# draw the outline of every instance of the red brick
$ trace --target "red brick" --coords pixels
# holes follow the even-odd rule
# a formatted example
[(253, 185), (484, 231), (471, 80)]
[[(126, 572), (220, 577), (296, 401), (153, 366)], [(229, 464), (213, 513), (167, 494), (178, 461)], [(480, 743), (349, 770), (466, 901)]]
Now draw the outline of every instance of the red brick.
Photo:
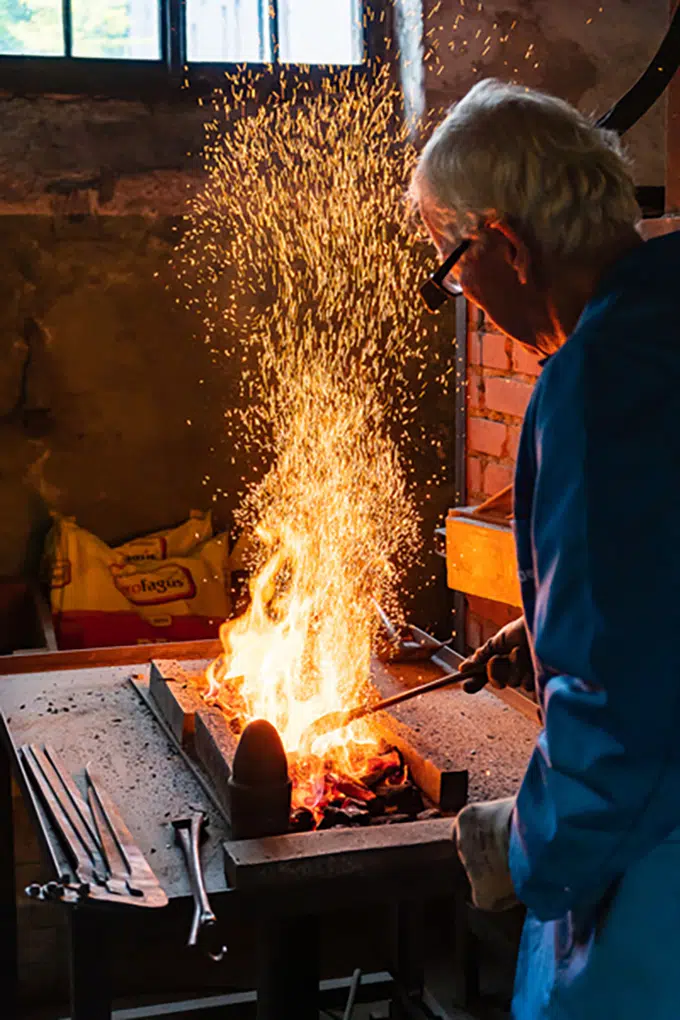
[(482, 630), (481, 620), (475, 614), (468, 612), (466, 618), (466, 643), (469, 648), (476, 649), (483, 643), (481, 638)]
[(485, 619), (481, 620), (482, 641), (485, 642), (495, 635), (498, 629), (494, 621)]
[(483, 334), (474, 331), (469, 335), (468, 348), (468, 363), (474, 365), (482, 365), (482, 340)]
[(523, 417), (531, 395), (533, 387), (529, 384), (512, 379), (497, 377), (485, 378), (484, 388), (485, 392), (485, 407), (491, 410), (519, 417)]
[(512, 467), (494, 462), (490, 462), (485, 466), (483, 477), (483, 492), (489, 495), (493, 495), (500, 490), (504, 488), (513, 481), (514, 472)]
[(483, 329), (487, 332), (497, 333), (497, 334), (501, 335), (501, 331), (484, 312), (481, 312), (480, 317), (480, 330)]
[(506, 438), (506, 427), (503, 423), (489, 420), (481, 417), (470, 416), (468, 420), (468, 450), (485, 453), (498, 457), (502, 456)]
[(507, 425), (507, 439), (506, 456), (512, 459), (513, 461), (516, 460), (521, 432), (521, 427), (513, 425)]
[(519, 343), (513, 341), (512, 346), (512, 363), (513, 370), (519, 373), (535, 376), (539, 375), (541, 370), (538, 362), (541, 355), (534, 354), (530, 352)]
[(521, 615), (521, 611), (518, 607), (510, 606), (504, 603), (475, 596), (466, 596), (468, 611), (476, 617), (492, 621), (498, 629)]
[(507, 341), (504, 335), (492, 333), (485, 333), (481, 335), (481, 361), (482, 365), (489, 368), (505, 370), (511, 370), (511, 365), (510, 358), (507, 351)]
[(478, 494), (483, 491), (482, 482), (482, 467), (480, 459), (476, 457), (467, 457), (467, 499), (469, 500), (472, 494)]
[(468, 378), (467, 395), (469, 408), (478, 409), (483, 409), (484, 405), (484, 382), (480, 370), (471, 367), (468, 371)]

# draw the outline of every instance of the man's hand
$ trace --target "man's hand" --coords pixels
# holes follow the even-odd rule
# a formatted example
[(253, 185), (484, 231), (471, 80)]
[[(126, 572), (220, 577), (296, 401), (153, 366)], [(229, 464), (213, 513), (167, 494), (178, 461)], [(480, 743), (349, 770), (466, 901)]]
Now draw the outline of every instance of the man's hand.
[(473, 666), (486, 665), (486, 672), (464, 682), (463, 689), (468, 693), (476, 693), (489, 682), (497, 688), (512, 687), (522, 687), (531, 692), (534, 688), (534, 673), (523, 616), (503, 627), (473, 654), (458, 666), (461, 671)]
[(515, 799), (508, 798), (484, 803), (474, 803), (462, 808), (455, 821), (453, 833), (459, 857), (470, 881), (473, 902), (478, 908), (491, 911), (499, 911), (511, 908), (518, 903), (510, 875), (508, 859), (511, 820)]

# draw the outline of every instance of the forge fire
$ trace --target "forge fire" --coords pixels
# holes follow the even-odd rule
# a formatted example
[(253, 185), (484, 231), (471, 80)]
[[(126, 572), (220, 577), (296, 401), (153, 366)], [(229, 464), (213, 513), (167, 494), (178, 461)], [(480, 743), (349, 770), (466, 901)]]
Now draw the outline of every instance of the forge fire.
[[(209, 183), (190, 209), (190, 228), (177, 252), (177, 270), (189, 293), (188, 305), (200, 310), (202, 335), (216, 360), (236, 358), (243, 362), (242, 409), (226, 412), (227, 429), (250, 459), (262, 463), (260, 479), (249, 479), (238, 518), (251, 537), (250, 606), (221, 627), (222, 655), (209, 667), (207, 700), (220, 706), (236, 732), (253, 719), (269, 720), (281, 735), (295, 781), (293, 804), (300, 820), (307, 811), (318, 824), (320, 804), (339, 800), (332, 791), (371, 775), (381, 750), (375, 730), (365, 720), (315, 741), (308, 756), (299, 755), (300, 735), (321, 715), (358, 705), (366, 697), (372, 648), (377, 630), (375, 599), (398, 616), (400, 580), (419, 547), (418, 516), (408, 490), (408, 452), (400, 443), (425, 386), (422, 312), (400, 298), (405, 287), (414, 287), (420, 271), (419, 242), (407, 217), (403, 195), (415, 158), (405, 124), (394, 119), (401, 101), (386, 74), (350, 90), (343, 75), (314, 95), (301, 90), (294, 104), (273, 100), (249, 116), (233, 117), (245, 94), (218, 109), (206, 155)], [(349, 812), (375, 800), (367, 785), (347, 796)]]

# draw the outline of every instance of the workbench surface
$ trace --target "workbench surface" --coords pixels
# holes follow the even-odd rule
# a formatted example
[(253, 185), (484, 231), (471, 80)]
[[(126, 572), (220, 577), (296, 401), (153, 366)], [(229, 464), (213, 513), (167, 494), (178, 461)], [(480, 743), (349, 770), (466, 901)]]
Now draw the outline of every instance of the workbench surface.
[[(134, 837), (170, 899), (190, 895), (180, 851), (174, 844), (171, 820), (196, 808), (204, 810), (210, 819), (209, 837), (202, 851), (208, 893), (226, 890), (220, 841), (228, 837), (227, 827), (190, 769), (133, 687), (131, 679), (144, 689), (148, 683), (149, 662), (136, 665), (105, 666), (0, 676), (0, 705), (15, 745), (50, 743), (79, 782), (84, 767), (90, 763), (100, 774)], [(433, 742), (469, 771), (469, 798), (476, 801), (515, 794), (539, 727), (485, 691), (471, 697), (458, 689), (445, 689), (391, 710), (426, 743)], [(440, 669), (429, 664), (399, 668), (402, 685), (410, 686), (442, 674)], [(396, 692), (399, 682), (381, 667), (373, 682), (383, 696)]]
[(189, 814), (193, 808), (204, 810), (209, 817), (208, 838), (201, 851), (208, 893), (226, 890), (221, 842), (227, 835), (226, 825), (215, 810), (203, 789), (130, 683), (130, 677), (139, 677), (143, 684), (148, 683), (149, 664), (57, 671), (0, 677), (0, 705), (16, 747), (28, 743), (53, 745), (83, 790), (81, 779), (86, 764), (96, 769), (135, 839), (170, 899), (191, 895), (180, 850), (174, 843), (171, 819)]

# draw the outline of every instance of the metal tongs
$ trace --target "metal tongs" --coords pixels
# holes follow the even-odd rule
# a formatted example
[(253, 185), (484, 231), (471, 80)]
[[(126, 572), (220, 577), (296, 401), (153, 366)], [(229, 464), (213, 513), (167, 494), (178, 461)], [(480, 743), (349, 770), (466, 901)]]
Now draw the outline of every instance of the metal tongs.
[(302, 733), (300, 740), (300, 753), (309, 753), (315, 740), (319, 737), (344, 727), (357, 720), (421, 696), (425, 694), (480, 675), (486, 670), (486, 665), (482, 664), (444, 675), (426, 683), (391, 696), (372, 704), (359, 706), (352, 709), (328, 713), (311, 723)]
[(431, 640), (425, 642), (418, 639), (412, 628), (408, 626), (401, 629), (396, 626), (374, 597), (372, 602), (376, 613), (380, 621), (386, 641), (384, 646), (378, 651), (378, 658), (386, 662), (393, 663), (426, 661), (439, 651), (448, 646), (449, 642), (438, 642)]
[(112, 903), (151, 907), (165, 906), (169, 900), (132, 837), (116, 806), (104, 787), (99, 776), (87, 767), (85, 774), (87, 789), (87, 802), (55, 750), (48, 744), (41, 749), (35, 745), (25, 745), (20, 751), (28, 778), (37, 793), (59, 837), (73, 874), (66, 872), (45, 885), (33, 884), (26, 889), (27, 895), (37, 899), (58, 899), (71, 904), (86, 899), (103, 900)]
[(194, 901), (194, 913), (187, 946), (201, 948), (209, 958), (215, 962), (222, 961), (228, 948), (222, 943), (217, 927), (218, 923), (217, 918), (210, 906), (204, 881), (200, 857), (200, 845), (208, 819), (202, 811), (194, 811), (190, 817), (177, 819), (172, 822), (176, 841), (180, 847), (185, 861), (191, 890)]

